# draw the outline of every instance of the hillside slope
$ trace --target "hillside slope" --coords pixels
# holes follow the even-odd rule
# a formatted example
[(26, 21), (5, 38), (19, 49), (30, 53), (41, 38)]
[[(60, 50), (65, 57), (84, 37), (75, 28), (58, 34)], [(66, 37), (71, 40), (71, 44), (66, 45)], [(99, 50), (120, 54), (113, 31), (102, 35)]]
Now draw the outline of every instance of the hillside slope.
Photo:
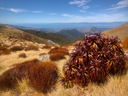
[(24, 30), (26, 29), (20, 29), (26, 32), (37, 36), (44, 39), (48, 39), (51, 40), (56, 43), (61, 45), (65, 45), (70, 43), (71, 41), (71, 39), (61, 35), (54, 33), (46, 33), (41, 31), (29, 29)]
[(61, 30), (58, 32), (56, 33), (64, 36), (65, 36), (71, 39), (74, 39), (81, 36), (84, 36), (84, 34), (75, 29), (71, 29), (73, 30)]
[(4, 42), (3, 39), (12, 38), (16, 39), (20, 39), (29, 41), (34, 42), (45, 44), (49, 44), (49, 43), (47, 39), (43, 39), (36, 36), (28, 33), (15, 28), (8, 26), (0, 24), (0, 42)]
[(115, 28), (113, 28), (113, 29), (102, 32), (101, 34), (107, 35), (108, 37), (117, 36), (122, 40), (120, 41), (124, 41), (124, 40), (128, 35), (128, 23), (124, 24)]

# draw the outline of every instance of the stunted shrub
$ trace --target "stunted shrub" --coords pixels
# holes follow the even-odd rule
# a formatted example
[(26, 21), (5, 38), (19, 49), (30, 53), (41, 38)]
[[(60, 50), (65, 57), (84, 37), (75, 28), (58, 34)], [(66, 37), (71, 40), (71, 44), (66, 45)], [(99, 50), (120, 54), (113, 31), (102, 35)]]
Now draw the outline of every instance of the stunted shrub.
[(62, 59), (66, 58), (65, 57), (65, 54), (61, 53), (55, 53), (50, 55), (50, 60), (52, 61), (56, 61)]
[(123, 44), (123, 48), (127, 49), (128, 47), (128, 38), (127, 36), (123, 42), (122, 42)]
[(46, 45), (41, 48), (43, 49), (51, 49), (51, 46), (50, 45)]
[(39, 56), (46, 55), (46, 53), (40, 53)]
[(58, 72), (57, 74), (58, 70), (56, 64), (52, 62), (39, 62), (35, 59), (32, 60), (28, 61), (27, 61), (20, 64), (17, 64), (10, 69), (4, 72), (0, 77), (0, 90), (6, 91), (8, 90), (17, 88), (18, 84), (18, 82), (22, 82), (22, 79), (24, 79), (25, 81), (26, 77), (28, 81), (27, 82), (29, 85), (31, 87), (37, 91), (38, 92), (44, 93), (44, 94), (50, 91), (54, 88), (56, 87), (54, 85), (56, 84), (58, 77)]
[(20, 46), (13, 46), (13, 47), (9, 49), (12, 51), (20, 51), (24, 49), (24, 47)]
[(30, 68), (34, 63), (22, 63), (22, 64), (15, 66), (15, 67), (8, 70), (3, 73), (0, 77), (0, 90), (9, 90), (15, 88), (17, 86), (18, 82), (17, 80), (21, 81), (24, 77), (25, 79), (27, 75), (27, 73)]
[(68, 49), (60, 47), (56, 47), (52, 49), (48, 52), (48, 54), (61, 53), (66, 54), (64, 55), (69, 55)]
[(25, 50), (26, 51), (33, 50), (38, 51), (38, 47), (34, 46), (28, 46), (30, 47), (26, 47)]
[(62, 85), (66, 88), (74, 87), (72, 86), (75, 84), (76, 84), (82, 87), (87, 86), (90, 81), (93, 82), (99, 83), (104, 82), (109, 74), (115, 75), (116, 74), (120, 75), (121, 74), (126, 71), (126, 60), (125, 55), (121, 46), (120, 47), (120, 42), (117, 37), (107, 38), (104, 37), (99, 34), (89, 34), (91, 35), (86, 35), (84, 39), (81, 41), (76, 43), (75, 48), (72, 52), (69, 57), (70, 57), (63, 69), (64, 73), (64, 77), (61, 80)]
[(0, 54), (1, 55), (6, 55), (10, 54), (10, 50), (9, 49), (5, 49), (1, 51)]
[(40, 62), (38, 63), (37, 63), (33, 66), (30, 68), (29, 73), (30, 74), (29, 77), (29, 82), (30, 86), (36, 90), (38, 92), (44, 93), (44, 94), (52, 90), (52, 87), (53, 89), (55, 84), (56, 84), (58, 78), (57, 69), (58, 71), (56, 64), (52, 62)]
[(0, 51), (7, 49), (6, 47), (2, 46), (0, 46)]
[(21, 53), (20, 55), (19, 53), (19, 57), (27, 58), (25, 57), (27, 57), (25, 53)]

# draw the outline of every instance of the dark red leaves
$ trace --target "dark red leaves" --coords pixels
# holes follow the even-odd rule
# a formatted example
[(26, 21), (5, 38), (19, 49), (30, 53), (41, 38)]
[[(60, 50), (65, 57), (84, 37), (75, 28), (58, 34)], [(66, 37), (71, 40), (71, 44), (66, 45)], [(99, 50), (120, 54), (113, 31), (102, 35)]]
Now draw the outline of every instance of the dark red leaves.
[(69, 88), (76, 84), (82, 87), (87, 86), (90, 81), (93, 82), (100, 83), (105, 81), (108, 74), (118, 74), (123, 73), (123, 72), (126, 68), (126, 60), (122, 47), (120, 46), (120, 42), (117, 37), (107, 38), (104, 37), (99, 34), (89, 34), (91, 35), (86, 35), (84, 39), (83, 40), (76, 43), (75, 46), (76, 46), (74, 50), (72, 52), (69, 57), (70, 57), (68, 61), (65, 66), (67, 66), (62, 70), (64, 70), (64, 74), (65, 76), (61, 81), (63, 85), (67, 88)]

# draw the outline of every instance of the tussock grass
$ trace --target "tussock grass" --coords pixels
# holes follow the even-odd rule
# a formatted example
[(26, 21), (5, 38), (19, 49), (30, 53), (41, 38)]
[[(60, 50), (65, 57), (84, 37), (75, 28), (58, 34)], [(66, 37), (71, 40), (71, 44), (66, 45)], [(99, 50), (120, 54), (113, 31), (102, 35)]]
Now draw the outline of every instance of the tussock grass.
[(1, 55), (6, 55), (10, 54), (11, 51), (9, 49), (5, 49), (1, 51), (0, 54)]
[(128, 49), (128, 37), (126, 37), (124, 41), (122, 43), (123, 45), (121, 46), (125, 49)]
[(52, 61), (56, 61), (62, 59), (66, 58), (65, 57), (65, 54), (63, 53), (55, 53), (50, 55), (50, 60)]
[(32, 85), (32, 88), (35, 88), (33, 89), (40, 93), (44, 93), (44, 94), (52, 90), (52, 87), (53, 89), (55, 84), (56, 84), (58, 77), (57, 71), (58, 71), (56, 64), (52, 62), (40, 62), (38, 63), (37, 63), (33, 66), (31, 67), (29, 73), (27, 74), (30, 74), (28, 78), (29, 78), (29, 83), (31, 87)]
[(21, 53), (20, 52), (19, 57), (26, 58), (27, 57), (25, 53)]
[(46, 45), (41, 48), (43, 49), (51, 49), (51, 46), (50, 45)]
[(50, 54), (58, 53), (62, 53), (66, 55), (69, 55), (68, 49), (66, 48), (59, 47), (55, 47), (48, 52)]
[(20, 46), (13, 46), (13, 47), (9, 49), (12, 51), (20, 51), (24, 49), (24, 47)]
[(34, 46), (29, 46), (25, 48), (25, 51), (33, 50), (38, 51), (39, 50), (38, 47)]
[(0, 51), (7, 49), (6, 47), (2, 46), (0, 46)]

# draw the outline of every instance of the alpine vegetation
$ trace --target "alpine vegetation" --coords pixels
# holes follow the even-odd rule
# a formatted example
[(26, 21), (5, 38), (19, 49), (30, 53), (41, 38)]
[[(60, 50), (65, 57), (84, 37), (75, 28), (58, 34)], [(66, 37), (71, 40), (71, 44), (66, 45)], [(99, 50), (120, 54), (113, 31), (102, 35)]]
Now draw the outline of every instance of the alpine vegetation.
[(107, 38), (106, 38), (98, 33), (94, 33), (96, 34), (91, 34), (85, 35), (84, 39), (83, 40), (78, 42), (75, 44), (75, 48), (69, 56), (69, 60), (68, 60), (63, 68), (64, 73), (64, 77), (61, 80), (61, 84), (66, 88), (74, 87), (72, 86), (75, 84), (76, 84), (82, 87), (88, 86), (89, 82), (102, 83), (106, 80), (109, 74), (113, 75), (117, 74), (119, 75), (123, 74), (126, 70), (126, 57), (122, 48), (120, 45), (120, 43), (121, 43), (117, 37)]

